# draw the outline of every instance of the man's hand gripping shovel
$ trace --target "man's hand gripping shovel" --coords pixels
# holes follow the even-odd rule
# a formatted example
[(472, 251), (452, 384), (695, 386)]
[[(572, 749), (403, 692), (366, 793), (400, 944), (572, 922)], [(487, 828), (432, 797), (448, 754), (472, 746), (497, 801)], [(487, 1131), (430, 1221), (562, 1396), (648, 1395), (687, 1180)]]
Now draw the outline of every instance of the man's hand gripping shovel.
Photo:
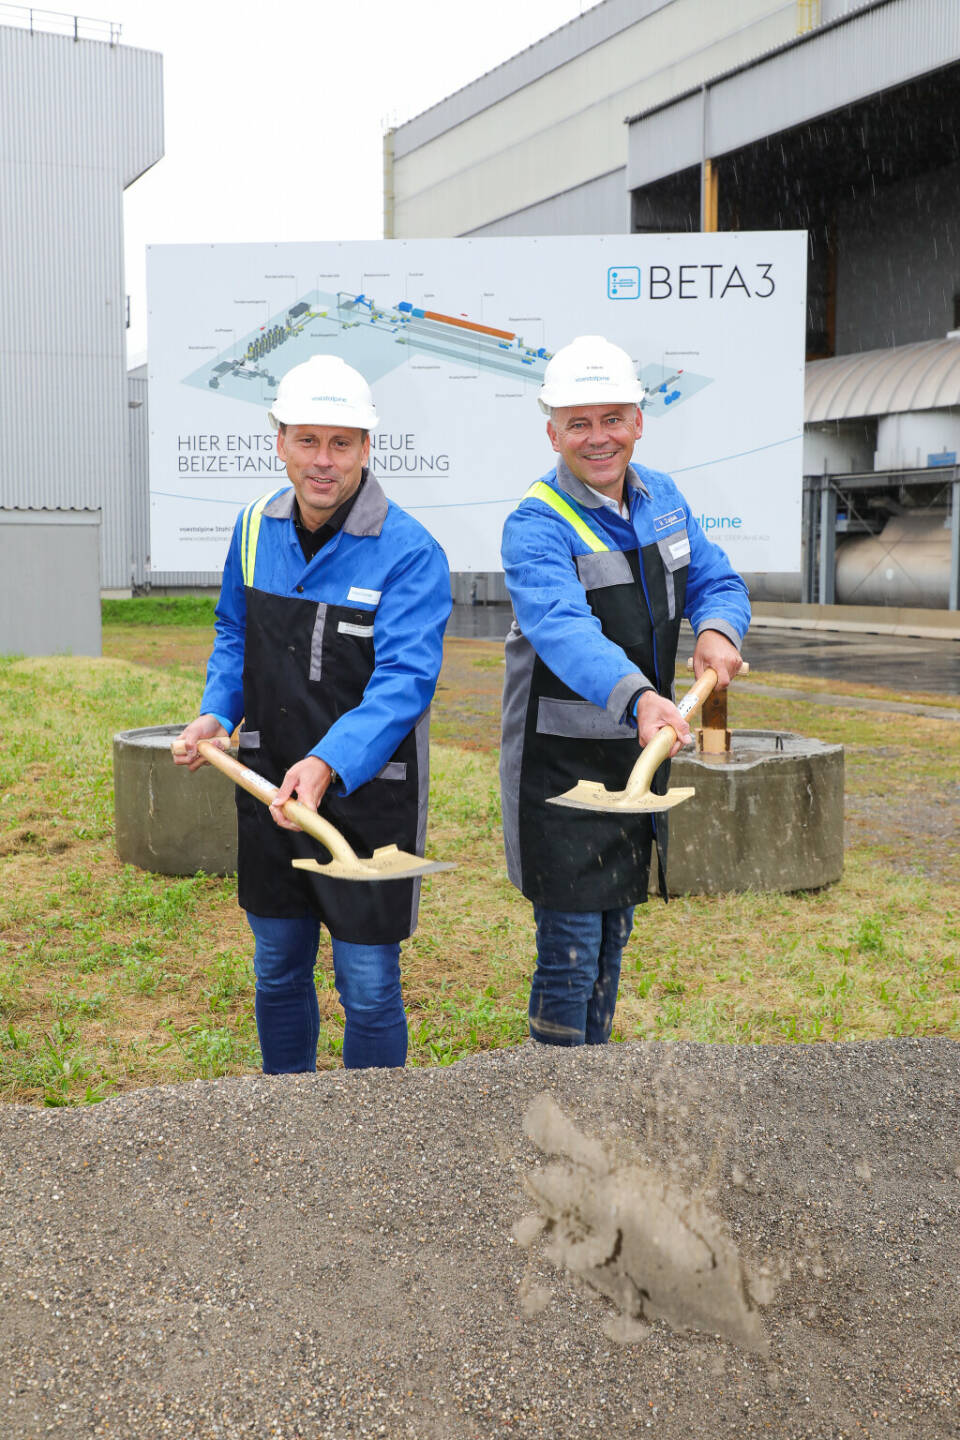
[[(669, 755), (677, 739), (677, 733), (671, 725), (664, 725), (643, 749), (622, 791), (611, 791), (599, 782), (581, 780), (573, 788), (559, 796), (549, 798), (547, 803), (574, 808), (599, 811), (629, 813), (651, 813), (669, 810), (694, 796), (696, 787), (674, 787), (662, 795), (653, 793), (650, 788), (657, 769)], [(717, 682), (717, 672), (708, 666), (677, 705), (677, 710), (685, 718), (695, 711), (712, 692)], [(739, 673), (748, 674), (749, 666), (744, 663)]]
[[(336, 879), (363, 881), (401, 880), (456, 868), (452, 863), (430, 861), (392, 845), (378, 848), (369, 859), (358, 856), (341, 833), (328, 821), (300, 801), (289, 799), (282, 806), (282, 813), (330, 852), (332, 859), (324, 864), (312, 859), (293, 859), (292, 866)], [(277, 787), (224, 752), (220, 745), (210, 740), (199, 740), (196, 748), (203, 758), (268, 807), (279, 793)], [(183, 754), (188, 750), (184, 742), (175, 739), (171, 746), (172, 754)]]

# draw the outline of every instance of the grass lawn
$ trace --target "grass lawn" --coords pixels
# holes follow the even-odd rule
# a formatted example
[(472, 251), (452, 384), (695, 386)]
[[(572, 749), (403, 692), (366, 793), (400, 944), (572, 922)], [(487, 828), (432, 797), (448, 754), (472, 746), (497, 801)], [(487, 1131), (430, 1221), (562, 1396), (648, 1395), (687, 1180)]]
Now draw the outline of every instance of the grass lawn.
[[(188, 719), (196, 712), (211, 635), (212, 602), (146, 600), (104, 603), (104, 659), (0, 659), (0, 1097), (57, 1104), (91, 1101), (137, 1086), (254, 1070), (260, 1065), (253, 1016), (251, 943), (230, 879), (157, 877), (119, 864), (113, 850), (112, 738), (115, 731)], [(759, 675), (731, 702), (732, 724), (743, 728), (791, 730), (846, 745), (847, 847), (844, 880), (818, 893), (729, 895), (653, 902), (641, 911), (625, 959), (614, 1037), (771, 1043), (960, 1032), (960, 866), (955, 827), (960, 805), (960, 731), (955, 723), (764, 694), (764, 685), (824, 691), (823, 682)], [(433, 788), (429, 854), (458, 862), (458, 871), (425, 880), (419, 932), (404, 948), (403, 965), (413, 1064), (444, 1064), (472, 1051), (517, 1043), (526, 1035), (525, 1007), (533, 956), (531, 910), (505, 880), (495, 771), (502, 647), (487, 642), (450, 640), (434, 713)], [(343, 1031), (327, 945), (320, 954), (321, 1064), (337, 1065)], [(829, 690), (883, 698), (885, 692), (830, 683)]]

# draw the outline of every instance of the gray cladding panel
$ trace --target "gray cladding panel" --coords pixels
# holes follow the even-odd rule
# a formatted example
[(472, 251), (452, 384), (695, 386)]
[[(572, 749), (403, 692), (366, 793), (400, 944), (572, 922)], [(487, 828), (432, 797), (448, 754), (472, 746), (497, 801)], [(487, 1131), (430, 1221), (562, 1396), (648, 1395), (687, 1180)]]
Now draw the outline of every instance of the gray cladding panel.
[(394, 133), (394, 155), (399, 159), (497, 103), (668, 5), (675, 0), (606, 0), (514, 56), (416, 117), (399, 126)]
[(7, 517), (0, 513), (0, 653), (34, 655), (66, 654), (96, 656), (102, 654), (99, 561), (99, 514), (46, 514), (34, 516), (22, 512)]
[[(711, 82), (707, 85), (706, 154), (718, 155), (808, 121), (960, 59), (960, 6), (952, 0), (890, 0), (864, 10), (854, 11), (837, 22)], [(631, 120), (629, 127), (628, 175), (631, 190), (700, 163), (704, 145), (699, 120), (702, 95), (698, 91)]]
[(21, 164), (63, 165), (111, 170), (124, 188), (160, 158), (163, 140), (162, 56), (151, 52), (95, 41), (75, 41), (70, 37), (25, 31), (0, 24), (0, 160)]
[(694, 164), (699, 165), (702, 157), (702, 132), (703, 98), (698, 92), (656, 111), (641, 120), (631, 123), (628, 129), (628, 161), (626, 169), (626, 186), (628, 190), (637, 189), (665, 176), (674, 174)]
[(133, 584), (143, 586), (150, 576), (150, 528), (148, 383), (145, 375), (130, 372), (127, 381), (128, 403), (128, 465), (131, 511), (131, 563)]
[(622, 167), (586, 183), (498, 219), (467, 233), (477, 237), (504, 235), (526, 236), (564, 234), (616, 234), (629, 232), (629, 196), (627, 191), (626, 168)]
[[(158, 55), (101, 43), (0, 27), (0, 253), (5, 259), (0, 271), (0, 414), (19, 417), (0, 434), (0, 504), (60, 508), (92, 507), (101, 509), (101, 583), (107, 588), (127, 588), (136, 577), (133, 555), (138, 550), (131, 493), (122, 218), (122, 188), (162, 155), (161, 59)], [(52, 417), (71, 440), (71, 464), (53, 466), (36, 440)]]

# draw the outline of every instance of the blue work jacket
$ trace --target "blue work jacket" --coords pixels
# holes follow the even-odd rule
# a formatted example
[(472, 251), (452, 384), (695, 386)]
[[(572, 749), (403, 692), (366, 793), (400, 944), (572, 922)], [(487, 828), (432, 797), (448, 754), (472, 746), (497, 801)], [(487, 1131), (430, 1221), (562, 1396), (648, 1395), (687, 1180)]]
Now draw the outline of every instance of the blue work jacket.
[[(324, 760), (340, 777), (340, 793), (348, 795), (377, 775), (432, 701), (441, 664), (443, 633), (452, 606), (449, 570), (442, 548), (418, 522), (387, 498), (375, 479), (370, 475), (344, 525), (310, 562), (304, 559), (293, 521), (294, 491), (289, 486), (261, 499), (238, 516), (227, 557), (216, 615), (216, 641), (208, 666), (201, 711), (215, 715), (230, 733), (245, 714), (243, 678), (247, 609), (246, 588), (316, 604), (321, 627), (326, 606), (357, 612), (352, 620), (338, 621), (370, 636), (375, 664), (360, 701), (317, 736), (307, 752)], [(329, 685), (337, 687), (337, 675), (329, 676)]]
[[(387, 500), (377, 481), (367, 475), (343, 524), (309, 562), (304, 558), (294, 525), (294, 491), (288, 487), (248, 506), (237, 522), (226, 565), (203, 704), (230, 731), (243, 716), (240, 752), (252, 769), (277, 786), (290, 766), (310, 753), (324, 760), (339, 776), (326, 790), (320, 810), (361, 856), (388, 844), (422, 855), (427, 820), (429, 709), (441, 663), (443, 630), (451, 607), (449, 572), (441, 549), (418, 522)], [(302, 832), (277, 828), (261, 802), (238, 788), (238, 900), (245, 910), (263, 916), (317, 915), (336, 938), (360, 944), (387, 944), (403, 939), (415, 929), (420, 886), (418, 878), (364, 886), (291, 867), (293, 858), (326, 859), (323, 847)]]
[[(666, 657), (655, 656), (653, 674), (639, 673), (620, 646), (607, 636), (587, 600), (576, 560), (597, 551), (583, 532), (593, 530), (603, 546), (621, 552), (657, 547), (663, 567), (668, 622), (676, 618), (676, 575), (686, 570), (685, 595), (681, 612), (697, 634), (706, 629), (718, 630), (740, 648), (750, 622), (749, 592), (721, 547), (708, 540), (671, 476), (632, 464), (627, 471), (628, 520), (600, 502), (596, 494), (574, 477), (562, 461), (539, 482), (576, 513), (582, 524), (580, 530), (543, 499), (529, 493), (504, 523), (502, 550), (505, 578), (519, 628), (544, 663), (579, 695), (620, 718), (629, 699), (641, 688), (659, 689)], [(668, 657), (671, 676), (676, 655)], [(647, 610), (655, 608), (647, 594)]]
[[(621, 791), (637, 758), (637, 735), (631, 701), (646, 688), (672, 698), (680, 622), (686, 615), (697, 633), (712, 628), (740, 646), (750, 615), (746, 586), (720, 548), (708, 540), (670, 476), (631, 465), (627, 472), (628, 519), (606, 504), (561, 463), (533, 486), (505, 522), (502, 551), (506, 581), (516, 619), (507, 639), (500, 768), (505, 845), (509, 877), (533, 903), (560, 910), (601, 911), (645, 901), (651, 844), (656, 840), (664, 896), (668, 829), (665, 816), (606, 814), (553, 806), (547, 802), (584, 778)], [(668, 767), (658, 769), (653, 788), (665, 789)]]

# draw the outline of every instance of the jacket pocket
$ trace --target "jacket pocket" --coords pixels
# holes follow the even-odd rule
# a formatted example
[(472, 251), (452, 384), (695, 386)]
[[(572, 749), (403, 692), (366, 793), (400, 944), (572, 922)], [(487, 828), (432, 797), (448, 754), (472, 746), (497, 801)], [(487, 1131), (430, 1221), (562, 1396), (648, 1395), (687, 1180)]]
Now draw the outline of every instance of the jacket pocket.
[(566, 738), (593, 740), (628, 739), (637, 745), (637, 731), (633, 726), (616, 721), (607, 711), (587, 701), (539, 697), (537, 716), (537, 733)]
[(377, 774), (374, 778), (387, 781), (405, 781), (407, 777), (407, 763), (399, 761), (389, 761)]

